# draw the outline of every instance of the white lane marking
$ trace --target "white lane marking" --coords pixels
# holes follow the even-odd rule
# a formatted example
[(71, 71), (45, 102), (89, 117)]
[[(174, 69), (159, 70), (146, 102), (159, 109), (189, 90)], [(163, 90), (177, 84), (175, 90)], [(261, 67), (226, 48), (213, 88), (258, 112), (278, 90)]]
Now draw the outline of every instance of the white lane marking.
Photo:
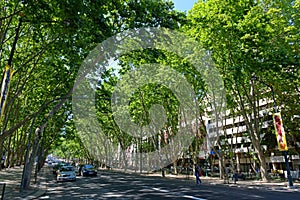
[[(187, 198), (197, 200), (206, 200), (206, 199), (195, 197), (196, 196), (186, 195), (180, 194), (179, 192), (175, 193), (184, 198)], [(153, 190), (162, 192), (167, 193), (171, 192), (168, 190), (166, 190), (158, 188), (152, 188)]]
[(162, 192), (169, 193), (171, 191), (161, 189), (159, 188), (152, 188), (153, 190)]
[(38, 199), (50, 199), (50, 197), (48, 196), (43, 196), (45, 197), (41, 197)]
[(183, 195), (182, 197), (196, 200), (207, 200), (205, 199), (196, 197), (188, 195)]

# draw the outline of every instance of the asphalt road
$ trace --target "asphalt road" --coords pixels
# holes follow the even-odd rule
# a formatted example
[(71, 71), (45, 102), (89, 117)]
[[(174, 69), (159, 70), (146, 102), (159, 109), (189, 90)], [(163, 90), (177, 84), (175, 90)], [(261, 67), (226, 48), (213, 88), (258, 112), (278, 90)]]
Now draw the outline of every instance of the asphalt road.
[(300, 199), (300, 191), (273, 190), (265, 187), (258, 188), (242, 187), (230, 185), (215, 184), (203, 181), (202, 185), (196, 185), (194, 180), (174, 179), (158, 177), (141, 176), (136, 174), (127, 174), (115, 172), (104, 171), (100, 171), (97, 177), (77, 177), (76, 182), (68, 182), (56, 183), (54, 175), (52, 179), (48, 179), (47, 192), (41, 197), (38, 199), (76, 200), (87, 199), (116, 199), (120, 200), (135, 199), (149, 199), (153, 200), (158, 199), (191, 199), (198, 200), (205, 199), (222, 200), (227, 199), (231, 200), (237, 199), (241, 200), (246, 199), (270, 199), (274, 200), (293, 199)]

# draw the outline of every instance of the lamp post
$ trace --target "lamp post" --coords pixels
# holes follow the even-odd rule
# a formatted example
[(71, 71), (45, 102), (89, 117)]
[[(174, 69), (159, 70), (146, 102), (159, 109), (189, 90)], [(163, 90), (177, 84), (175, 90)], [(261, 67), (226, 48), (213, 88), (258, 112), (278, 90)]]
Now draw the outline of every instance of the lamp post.
[[(264, 85), (270, 88), (271, 90), (272, 97), (273, 101), (273, 105), (274, 113), (277, 113), (278, 112), (278, 108), (276, 102), (274, 90), (272, 84), (267, 84), (264, 82), (260, 80), (258, 80), (258, 78), (254, 75), (252, 75), (251, 80), (252, 81), (257, 80)], [(293, 188), (294, 188), (293, 183), (292, 177), (291, 175), (290, 168), (287, 155), (287, 151), (285, 151), (287, 150), (283, 151), (283, 154), (284, 158), (287, 171), (288, 185), (288, 187)]]

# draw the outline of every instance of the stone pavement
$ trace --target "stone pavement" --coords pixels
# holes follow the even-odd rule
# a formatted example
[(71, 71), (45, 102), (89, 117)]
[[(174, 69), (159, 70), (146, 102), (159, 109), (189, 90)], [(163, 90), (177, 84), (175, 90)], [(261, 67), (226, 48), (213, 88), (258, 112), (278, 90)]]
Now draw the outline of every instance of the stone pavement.
[(17, 167), (2, 169), (0, 172), (0, 197), (2, 197), (3, 187), (4, 182), (6, 184), (4, 192), (4, 200), (26, 200), (35, 199), (44, 194), (46, 190), (47, 183), (46, 176), (44, 176), (47, 171), (47, 167), (44, 167), (38, 175), (35, 183), (34, 173), (32, 173), (32, 181), (31, 186), (29, 189), (21, 191), (20, 193), (20, 188), (23, 169), (23, 167), (15, 166)]

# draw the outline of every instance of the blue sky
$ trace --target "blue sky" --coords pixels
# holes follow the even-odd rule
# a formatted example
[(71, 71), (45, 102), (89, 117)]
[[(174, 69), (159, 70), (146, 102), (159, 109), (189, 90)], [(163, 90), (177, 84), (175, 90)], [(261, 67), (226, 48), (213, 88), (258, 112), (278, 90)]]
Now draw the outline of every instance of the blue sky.
[(175, 9), (182, 11), (186, 11), (190, 10), (197, 1), (198, 0), (173, 0), (175, 7)]

